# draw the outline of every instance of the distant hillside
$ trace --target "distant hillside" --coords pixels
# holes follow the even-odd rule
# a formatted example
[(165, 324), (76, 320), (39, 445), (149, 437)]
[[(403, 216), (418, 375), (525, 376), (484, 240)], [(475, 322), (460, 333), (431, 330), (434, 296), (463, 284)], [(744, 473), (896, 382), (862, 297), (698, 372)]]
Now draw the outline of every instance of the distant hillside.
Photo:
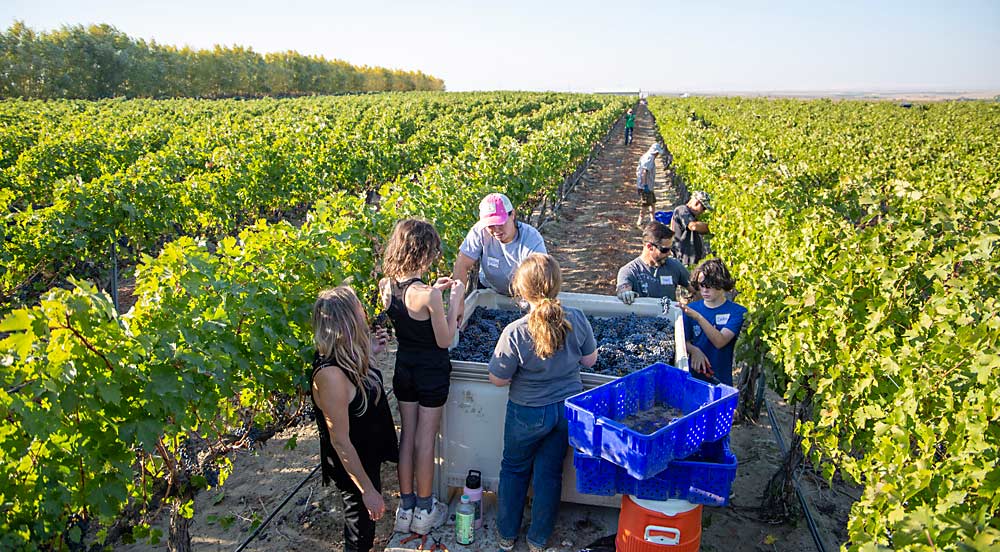
[(242, 46), (217, 46), (211, 50), (195, 50), (164, 45), (133, 38), (108, 25), (66, 26), (51, 32), (36, 32), (20, 22), (16, 22), (0, 36), (0, 98), (67, 98), (94, 99), (114, 97), (198, 97), (205, 98), (303, 95), (379, 91), (444, 90), (443, 80), (417, 71), (405, 71), (376, 67), (356, 66), (340, 60), (328, 60), (321, 56), (308, 56), (292, 51), (262, 55)]

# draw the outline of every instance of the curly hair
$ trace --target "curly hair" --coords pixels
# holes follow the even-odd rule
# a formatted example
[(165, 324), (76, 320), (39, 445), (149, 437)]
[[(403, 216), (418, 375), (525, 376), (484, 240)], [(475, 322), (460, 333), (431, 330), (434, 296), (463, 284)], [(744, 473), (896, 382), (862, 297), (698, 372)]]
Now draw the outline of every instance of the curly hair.
[(391, 279), (398, 279), (405, 275), (425, 271), (436, 261), (441, 254), (441, 240), (435, 228), (428, 222), (416, 219), (403, 219), (396, 224), (383, 254), (382, 269), (384, 274)]
[(564, 311), (557, 296), (561, 288), (561, 270), (557, 261), (551, 255), (535, 253), (528, 256), (517, 269), (513, 277), (511, 287), (516, 295), (528, 301), (532, 307), (528, 317), (528, 331), (534, 343), (534, 351), (538, 357), (544, 360), (550, 358), (564, 346), (567, 336), (572, 329), (571, 323), (566, 319)]
[(692, 287), (698, 289), (703, 286), (710, 288), (732, 291), (737, 283), (722, 260), (717, 258), (713, 258), (705, 261), (695, 268), (691, 276)]

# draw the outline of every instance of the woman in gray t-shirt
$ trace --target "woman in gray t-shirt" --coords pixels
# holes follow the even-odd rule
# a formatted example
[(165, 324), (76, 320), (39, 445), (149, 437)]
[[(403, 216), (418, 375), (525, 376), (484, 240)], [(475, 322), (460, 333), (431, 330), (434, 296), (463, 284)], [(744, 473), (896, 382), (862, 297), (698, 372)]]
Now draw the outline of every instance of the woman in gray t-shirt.
[(497, 526), (500, 549), (511, 550), (519, 533), (529, 481), (534, 487), (534, 495), (527, 541), (531, 549), (544, 549), (554, 526), (560, 503), (563, 459), (568, 445), (568, 432), (563, 400), (583, 390), (579, 368), (593, 366), (597, 359), (596, 343), (591, 326), (581, 310), (573, 308), (563, 308), (557, 297), (561, 287), (561, 269), (553, 257), (538, 253), (529, 255), (515, 271), (511, 286), (515, 296), (524, 299), (530, 306), (530, 313), (506, 326), (501, 335), (489, 365), (489, 380), (497, 386), (510, 386), (505, 420), (504, 443), (499, 484)]

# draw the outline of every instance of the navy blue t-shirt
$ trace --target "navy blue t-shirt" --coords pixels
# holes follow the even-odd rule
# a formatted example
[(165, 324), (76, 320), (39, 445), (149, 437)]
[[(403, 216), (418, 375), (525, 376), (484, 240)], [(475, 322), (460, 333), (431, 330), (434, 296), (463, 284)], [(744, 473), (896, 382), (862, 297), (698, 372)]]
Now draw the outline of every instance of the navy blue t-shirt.
[(747, 309), (727, 299), (720, 307), (711, 308), (704, 304), (704, 300), (699, 300), (688, 305), (688, 307), (702, 314), (717, 330), (721, 331), (726, 328), (730, 329), (735, 335), (725, 347), (719, 349), (714, 346), (700, 326), (689, 315), (684, 315), (684, 325), (686, 339), (703, 351), (708, 359), (715, 377), (727, 385), (733, 385), (732, 371), (735, 343), (741, 330)]

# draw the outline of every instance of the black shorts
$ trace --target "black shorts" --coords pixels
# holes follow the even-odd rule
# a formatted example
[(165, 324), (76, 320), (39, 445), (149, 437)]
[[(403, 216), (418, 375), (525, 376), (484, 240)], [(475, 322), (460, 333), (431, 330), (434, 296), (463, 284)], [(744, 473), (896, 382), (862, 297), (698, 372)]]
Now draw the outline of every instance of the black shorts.
[(637, 192), (640, 204), (643, 206), (655, 207), (656, 203), (656, 197), (653, 191), (648, 190), (638, 189)]
[(446, 350), (441, 354), (434, 351), (415, 351), (402, 353), (397, 352), (393, 382), (393, 392), (399, 402), (416, 402), (421, 406), (431, 408), (443, 406), (447, 401), (450, 385), (451, 362)]

